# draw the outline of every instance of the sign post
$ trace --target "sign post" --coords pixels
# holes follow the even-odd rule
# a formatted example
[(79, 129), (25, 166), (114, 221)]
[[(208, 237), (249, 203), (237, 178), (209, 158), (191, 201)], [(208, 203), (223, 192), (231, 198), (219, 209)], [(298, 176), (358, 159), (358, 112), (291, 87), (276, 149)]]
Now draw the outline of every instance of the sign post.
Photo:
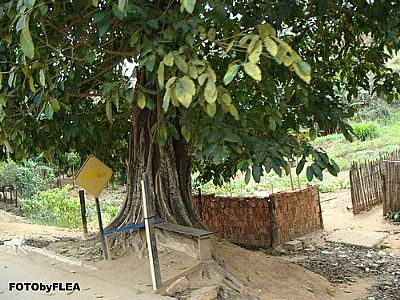
[(96, 210), (98, 219), (99, 229), (101, 238), (101, 242), (104, 259), (106, 260), (110, 259), (108, 243), (105, 234), (104, 236), (104, 231), (103, 227), (101, 211), (100, 207), (99, 198), (95, 197)]
[(110, 255), (106, 236), (104, 234), (103, 224), (102, 220), (100, 204), (98, 197), (111, 177), (112, 173), (112, 170), (102, 162), (94, 156), (90, 155), (86, 160), (79, 171), (75, 178), (78, 185), (82, 187), (95, 197), (95, 201), (100, 233), (101, 237), (101, 242), (104, 259), (109, 259)]
[(146, 231), (146, 235), (149, 257), (153, 288), (155, 290), (160, 289), (162, 284), (161, 277), (160, 268), (158, 254), (157, 250), (156, 239), (153, 222), (154, 214), (152, 204), (152, 196), (151, 196), (147, 173), (143, 173), (142, 176), (141, 187), (142, 185), (142, 192), (143, 210), (145, 227)]
[(84, 190), (79, 190), (79, 194), (81, 210), (81, 214), (83, 227), (83, 232), (84, 238), (87, 238), (88, 234), (87, 221), (86, 214), (85, 199)]

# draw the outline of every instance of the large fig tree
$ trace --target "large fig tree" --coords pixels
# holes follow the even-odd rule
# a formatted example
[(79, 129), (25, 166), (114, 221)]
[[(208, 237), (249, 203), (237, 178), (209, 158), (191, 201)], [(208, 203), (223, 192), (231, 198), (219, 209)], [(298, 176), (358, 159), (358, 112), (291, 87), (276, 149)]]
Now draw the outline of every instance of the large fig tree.
[(297, 139), (299, 131), (308, 129), (311, 139), (320, 131), (338, 127), (349, 139), (351, 129), (345, 120), (353, 114), (352, 101), (357, 98), (360, 88), (385, 95), (391, 100), (396, 94), (399, 81), (398, 75), (386, 68), (386, 62), (399, 43), (399, 4), (395, 1), (300, 1), (144, 0), (13, 0), (0, 4), (0, 68), (1, 72), (0, 109), (0, 139), (5, 153), (17, 159), (29, 154), (44, 153), (50, 159), (69, 149), (75, 149), (83, 156), (92, 152), (115, 168), (127, 162), (127, 198), (110, 227), (117, 227), (137, 221), (141, 214), (140, 178), (142, 172), (148, 172), (152, 182), (157, 214), (170, 221), (186, 225), (203, 226), (193, 206), (191, 195), (191, 173), (193, 165), (201, 172), (203, 179), (218, 182), (230, 179), (240, 170), (257, 181), (263, 173), (273, 170), (278, 173), (289, 170), (288, 160), (299, 155), (298, 173), (307, 165), (307, 176), (321, 178), (324, 169), (335, 175), (339, 170), (322, 149), (314, 149), (309, 142)]

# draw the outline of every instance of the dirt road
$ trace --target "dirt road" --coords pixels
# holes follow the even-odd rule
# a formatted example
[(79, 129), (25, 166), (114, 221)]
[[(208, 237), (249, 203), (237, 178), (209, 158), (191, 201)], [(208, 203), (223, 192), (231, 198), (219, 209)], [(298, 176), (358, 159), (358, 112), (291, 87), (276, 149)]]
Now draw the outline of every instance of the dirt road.
[[(26, 255), (22, 254), (15, 256), (12, 250), (5, 246), (0, 246), (0, 299), (83, 299), (137, 299), (144, 300), (173, 299), (150, 293), (140, 293), (141, 291), (126, 286), (108, 282), (105, 277), (104, 280), (91, 276), (95, 270), (64, 264), (38, 254), (30, 252)], [(68, 283), (79, 284), (80, 291), (52, 291), (48, 293), (41, 291), (9, 291), (9, 283), (19, 283), (17, 282), (28, 283), (33, 283), (33, 282), (46, 284), (61, 283), (65, 286)]]

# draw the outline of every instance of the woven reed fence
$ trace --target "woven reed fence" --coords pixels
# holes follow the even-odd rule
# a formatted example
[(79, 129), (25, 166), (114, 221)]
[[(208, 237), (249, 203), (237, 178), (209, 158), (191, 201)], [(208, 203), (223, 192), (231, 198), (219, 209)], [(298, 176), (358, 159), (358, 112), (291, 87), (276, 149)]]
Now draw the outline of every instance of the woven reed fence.
[[(350, 176), (351, 196), (353, 208), (353, 214), (357, 214), (363, 211), (368, 210), (377, 205), (384, 203), (384, 216), (387, 212), (387, 209), (395, 208), (396, 199), (396, 195), (395, 191), (399, 191), (399, 172), (396, 173), (395, 166), (387, 167), (393, 164), (392, 162), (400, 161), (400, 149), (388, 155), (382, 157), (374, 161), (366, 161), (363, 163), (353, 162), (350, 169)], [(400, 163), (397, 170), (400, 171)], [(396, 187), (395, 188), (396, 182), (398, 182)], [(390, 194), (388, 192), (390, 188)]]

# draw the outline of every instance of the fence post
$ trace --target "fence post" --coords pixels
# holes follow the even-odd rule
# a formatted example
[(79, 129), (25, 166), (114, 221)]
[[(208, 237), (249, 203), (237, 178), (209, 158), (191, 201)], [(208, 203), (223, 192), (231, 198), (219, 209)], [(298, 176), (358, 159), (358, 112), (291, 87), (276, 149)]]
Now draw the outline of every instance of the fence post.
[(79, 195), (81, 211), (82, 222), (83, 228), (83, 233), (85, 239), (88, 235), (87, 220), (86, 215), (85, 198), (84, 190), (79, 190)]
[(271, 195), (268, 199), (268, 203), (270, 216), (271, 232), (271, 246), (274, 247), (276, 246), (278, 242), (277, 229), (276, 219), (275, 212), (275, 201), (274, 196)]
[(383, 215), (385, 216), (387, 213), (387, 188), (386, 177), (385, 173), (382, 172), (382, 176), (381, 174), (382, 180), (383, 198)]
[(103, 227), (101, 212), (100, 205), (98, 197), (95, 197), (95, 201), (97, 214), (99, 227), (100, 235), (101, 239), (101, 243), (103, 252), (104, 259), (107, 260), (109, 259), (109, 251), (107, 242)]
[(320, 228), (323, 229), (324, 229), (324, 225), (323, 221), (322, 210), (320, 198), (320, 194), (319, 191), (318, 186), (315, 186), (316, 190), (317, 190), (317, 194), (319, 207), (320, 213), (319, 211), (320, 223)]
[(141, 187), (142, 185), (142, 198), (144, 219), (146, 234), (147, 244), (149, 256), (151, 273), (153, 288), (155, 290), (161, 288), (162, 283), (161, 278), (160, 267), (157, 248), (156, 239), (153, 222), (154, 217), (152, 196), (150, 191), (150, 187), (147, 173), (143, 173), (142, 176)]

